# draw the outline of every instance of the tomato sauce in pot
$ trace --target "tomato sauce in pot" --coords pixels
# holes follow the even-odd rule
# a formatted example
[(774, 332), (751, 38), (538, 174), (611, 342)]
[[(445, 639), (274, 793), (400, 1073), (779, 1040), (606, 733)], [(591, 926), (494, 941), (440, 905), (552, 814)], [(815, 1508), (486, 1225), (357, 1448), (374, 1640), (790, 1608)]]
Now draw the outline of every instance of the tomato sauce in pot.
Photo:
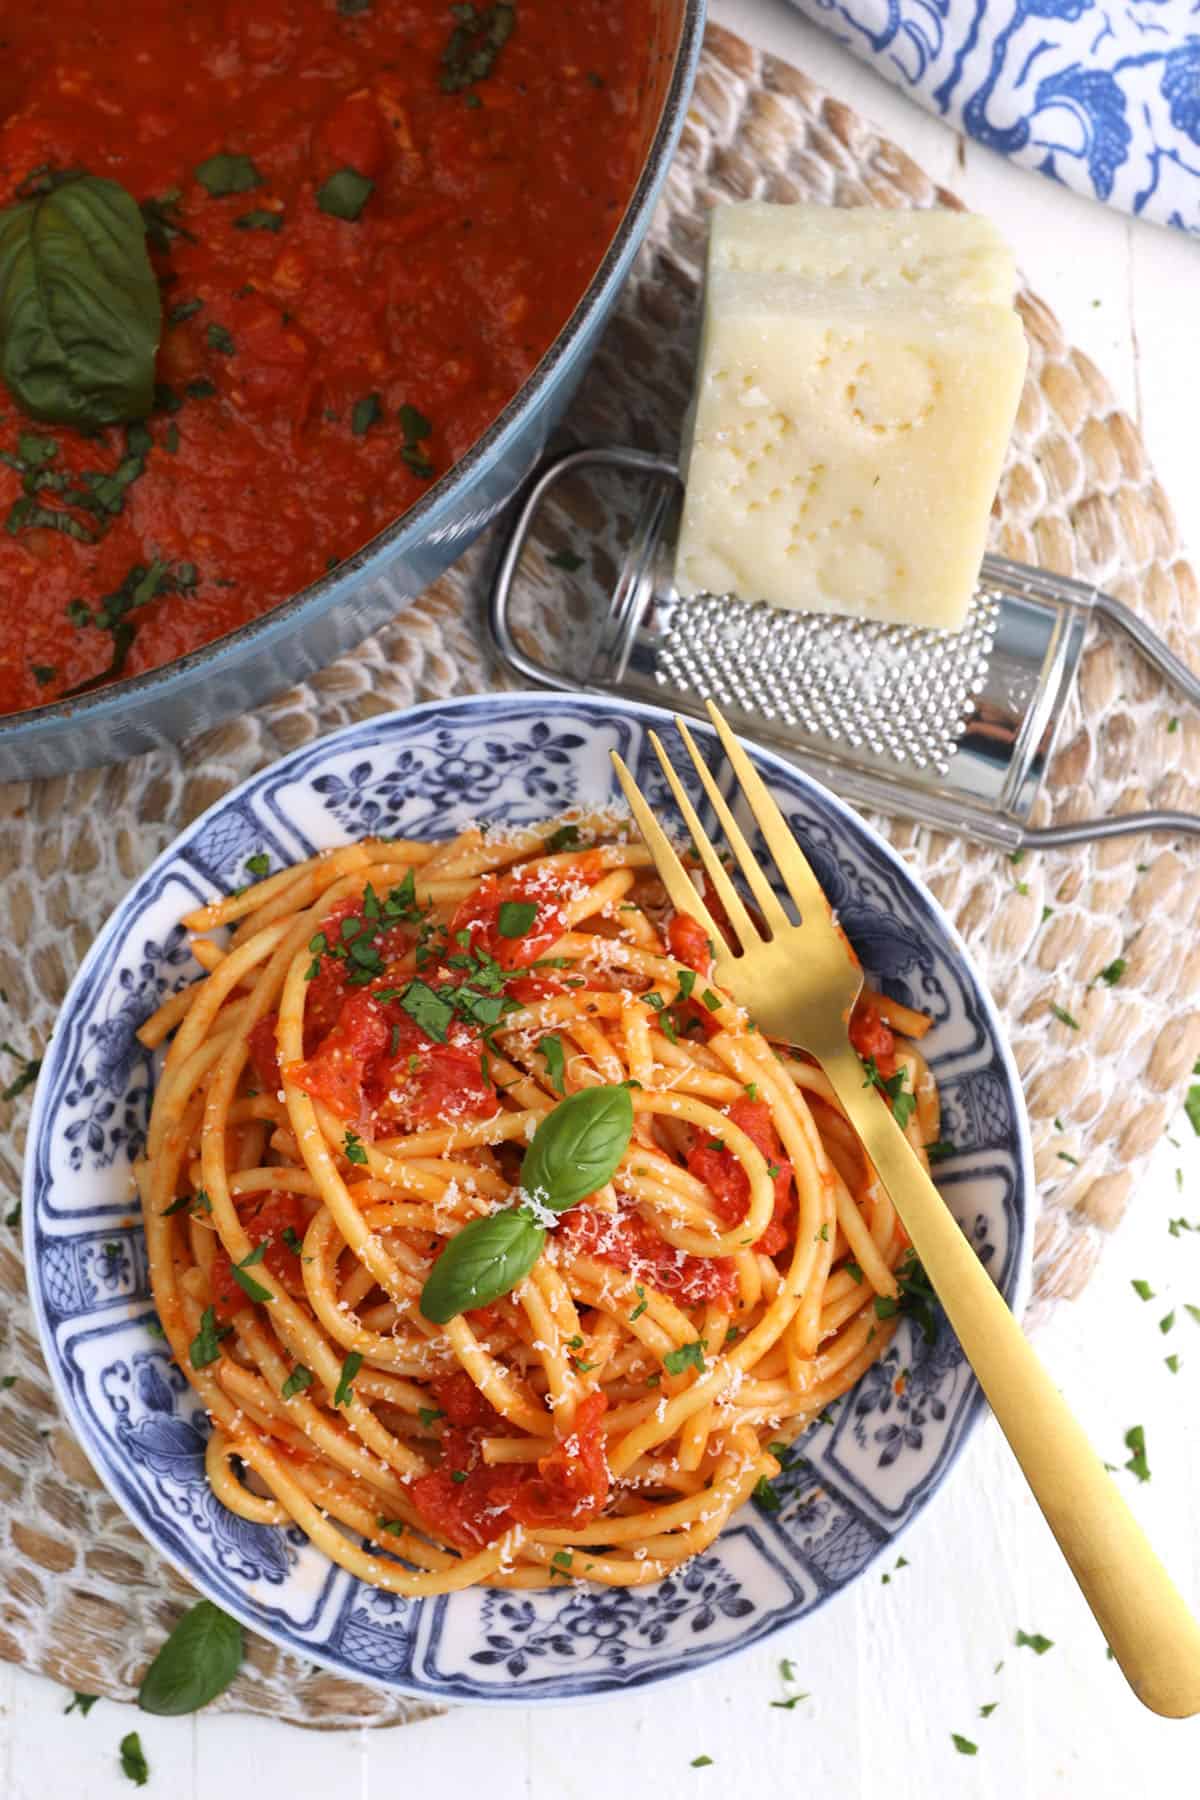
[(631, 194), (637, 172), (639, 47), (645, 40), (645, 0), (527, 0), (475, 7), (422, 0), (58, 0), (52, 7), (9, 7), (0, 28), (0, 209), (20, 204), (71, 170), (118, 182), (141, 207), (164, 308), (154, 409), (144, 422), (86, 432), (30, 419), (0, 382), (0, 713), (19, 711), (161, 665), (260, 615), (344, 559), (411, 506), (492, 423), (560, 331), (598, 265)]

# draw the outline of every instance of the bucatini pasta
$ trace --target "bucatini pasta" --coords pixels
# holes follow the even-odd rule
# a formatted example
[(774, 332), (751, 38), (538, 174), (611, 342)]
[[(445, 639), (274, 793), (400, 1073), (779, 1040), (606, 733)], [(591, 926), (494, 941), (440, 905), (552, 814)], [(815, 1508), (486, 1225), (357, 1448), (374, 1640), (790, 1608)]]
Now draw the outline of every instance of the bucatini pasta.
[[(884, 1350), (915, 1277), (906, 1236), (822, 1073), (801, 1055), (771, 1045), (710, 977), (711, 948), (694, 920), (670, 911), (643, 848), (584, 818), (499, 836), (470, 831), (445, 844), (367, 839), (278, 872), (187, 917), (204, 977), (164, 1003), (140, 1034), (150, 1048), (166, 1045), (139, 1182), (158, 1314), (174, 1355), (211, 1415), (207, 1473), (219, 1499), (250, 1521), (297, 1524), (322, 1551), (366, 1582), (406, 1595), (437, 1594), (477, 1584), (532, 1588), (563, 1578), (626, 1586), (655, 1581), (713, 1541), (732, 1512), (780, 1468), (779, 1453)], [(921, 1155), (938, 1133), (938, 1095), (916, 1043), (928, 1021), (879, 995), (866, 995), (851, 1024), (854, 1042)]]

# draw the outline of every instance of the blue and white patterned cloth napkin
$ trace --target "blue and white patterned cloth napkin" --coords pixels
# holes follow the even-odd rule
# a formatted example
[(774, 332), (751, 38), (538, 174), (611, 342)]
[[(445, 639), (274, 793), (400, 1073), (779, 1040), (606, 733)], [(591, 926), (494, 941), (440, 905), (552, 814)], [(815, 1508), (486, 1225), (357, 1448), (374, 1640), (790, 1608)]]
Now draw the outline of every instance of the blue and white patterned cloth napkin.
[(794, 0), (804, 12), (891, 80), (981, 143), (1086, 194), (1155, 221), (1200, 234), (1200, 0), (942, 0)]

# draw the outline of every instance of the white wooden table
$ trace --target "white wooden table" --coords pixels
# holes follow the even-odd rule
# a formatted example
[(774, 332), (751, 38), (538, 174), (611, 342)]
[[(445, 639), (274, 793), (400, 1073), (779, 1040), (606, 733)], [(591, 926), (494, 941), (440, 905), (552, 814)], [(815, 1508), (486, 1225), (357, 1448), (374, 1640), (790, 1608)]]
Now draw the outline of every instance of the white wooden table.
[[(1036, 1800), (1200, 1793), (1200, 1722), (1162, 1723), (1139, 1708), (1112, 1663), (991, 1421), (981, 1427), (945, 1493), (907, 1538), (908, 1565), (885, 1584), (872, 1573), (841, 1603), (746, 1655), (666, 1690), (567, 1710), (471, 1709), (390, 1733), (315, 1734), (233, 1716), (158, 1721), (106, 1702), (64, 1719), (65, 1694), (45, 1681), (0, 1665), (0, 1795), (6, 1800), (107, 1800), (132, 1793), (116, 1761), (120, 1737), (138, 1728), (152, 1773), (148, 1794), (207, 1800), (230, 1791), (294, 1799), (392, 1800), (397, 1792), (510, 1800), (673, 1800), (676, 1795), (782, 1791), (809, 1800), (860, 1800), (882, 1793), (904, 1800)], [(964, 141), (872, 74), (778, 0), (711, 0), (716, 19), (796, 63), (876, 123), (927, 170), (1004, 229), (1032, 286), (1054, 307), (1070, 339), (1097, 362), (1140, 429), (1194, 556), (1200, 554), (1200, 495), (1194, 446), (1200, 387), (1200, 244), (1101, 208)], [(1200, 1233), (1168, 1235), (1171, 1216), (1200, 1221), (1200, 1141), (1182, 1116), (1086, 1294), (1041, 1331), (1040, 1349), (1107, 1459), (1123, 1463), (1125, 1430), (1143, 1424), (1153, 1480), (1143, 1487), (1122, 1474), (1133, 1503), (1193, 1604), (1200, 1608), (1200, 1329), (1182, 1303), (1200, 1304)], [(784, 1656), (811, 1697), (790, 1710), (772, 1709)], [(1018, 1628), (1054, 1640), (1044, 1655), (1013, 1645)], [(1157, 1299), (1143, 1304), (1130, 1279), (1149, 1280)], [(979, 1746), (973, 1758), (954, 1749), (955, 1731)], [(1178, 1320), (1168, 1336), (1158, 1324), (1173, 1306)]]

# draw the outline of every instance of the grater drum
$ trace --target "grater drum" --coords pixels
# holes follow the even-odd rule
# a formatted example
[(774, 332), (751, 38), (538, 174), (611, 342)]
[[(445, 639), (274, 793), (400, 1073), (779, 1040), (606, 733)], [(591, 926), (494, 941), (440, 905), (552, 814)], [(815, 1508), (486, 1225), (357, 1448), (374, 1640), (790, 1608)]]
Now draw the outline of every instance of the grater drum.
[[(489, 619), (494, 645), (508, 668), (536, 684), (634, 697), (694, 715), (711, 696), (739, 732), (770, 744), (856, 802), (1008, 849), (1044, 848), (1153, 829), (1200, 835), (1200, 817), (1158, 810), (1031, 829), (1028, 822), (1075, 678), (1090, 620), (1104, 619), (1131, 640), (1147, 660), (1192, 703), (1200, 706), (1200, 681), (1122, 602), (1084, 583), (988, 555), (960, 633), (783, 610), (726, 596), (681, 597), (673, 585), (672, 565), (682, 486), (675, 463), (634, 450), (596, 447), (554, 458), (535, 478), (507, 538), (492, 584)], [(634, 485), (634, 506), (628, 536), (615, 555), (616, 577), (583, 666), (553, 666), (521, 646), (513, 623), (513, 594), (523, 554), (544, 511), (557, 505), (564, 480), (619, 474)]]

